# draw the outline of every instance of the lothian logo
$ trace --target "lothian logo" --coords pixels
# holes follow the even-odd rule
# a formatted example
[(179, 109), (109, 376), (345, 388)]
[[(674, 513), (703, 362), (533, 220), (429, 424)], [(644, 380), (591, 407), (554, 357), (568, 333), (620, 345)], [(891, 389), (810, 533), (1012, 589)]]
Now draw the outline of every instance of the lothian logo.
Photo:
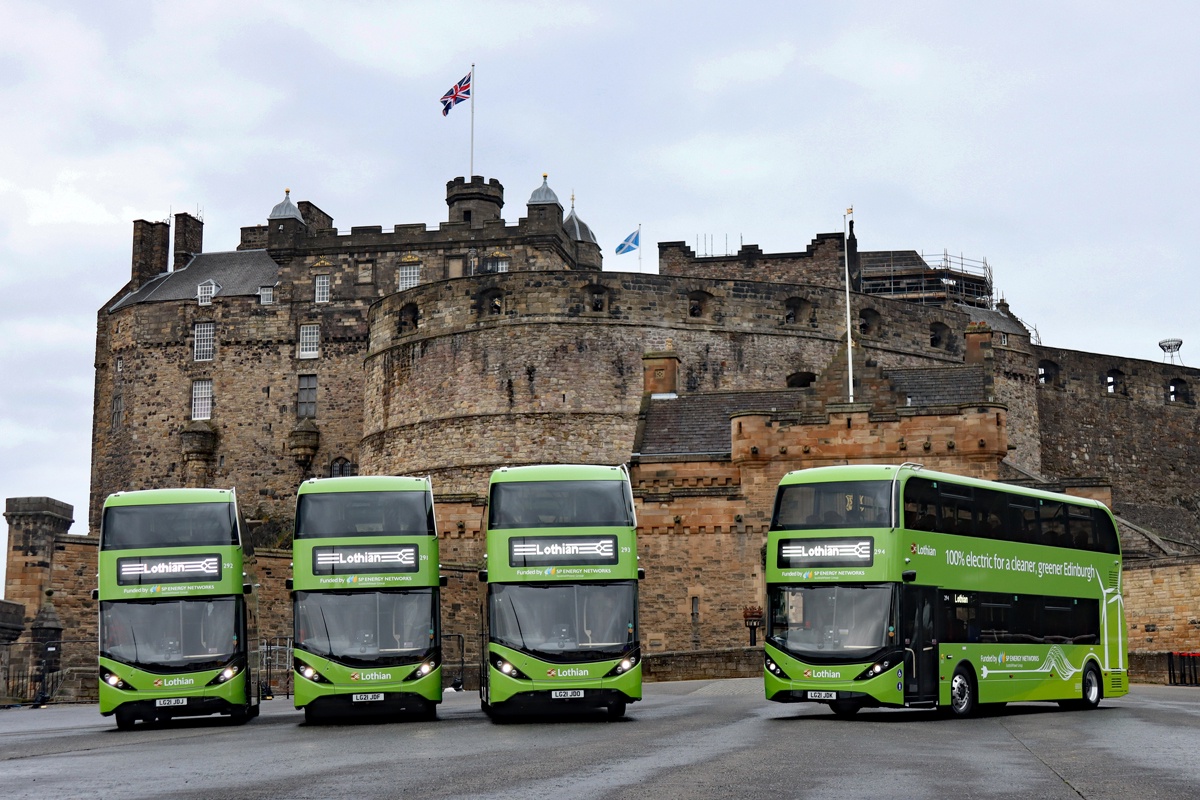
[(163, 685), (163, 680), (161, 679), (157, 679), (153, 681), (153, 685), (156, 687), (162, 687)]
[(812, 671), (811, 669), (808, 669), (804, 670), (803, 675), (806, 678), (811, 678), (812, 676)]
[(918, 549), (917, 544), (914, 542), (910, 544), (910, 553), (912, 554), (916, 554)]
[(557, 677), (557, 672), (555, 668), (551, 668), (547, 670), (547, 676), (550, 677)]
[(360, 673), (358, 672), (352, 672), (350, 676), (351, 681), (356, 681), (360, 680)]

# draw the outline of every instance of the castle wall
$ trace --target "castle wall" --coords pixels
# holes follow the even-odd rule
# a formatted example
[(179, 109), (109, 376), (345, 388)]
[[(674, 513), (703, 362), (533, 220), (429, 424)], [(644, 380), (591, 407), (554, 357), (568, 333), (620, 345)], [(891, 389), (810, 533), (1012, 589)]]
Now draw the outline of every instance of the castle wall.
[(757, 245), (742, 245), (737, 254), (726, 256), (697, 256), (692, 248), (681, 242), (664, 242), (659, 244), (659, 275), (697, 277), (720, 280), (738, 280), (844, 288), (845, 271), (842, 233), (817, 234), (804, 252), (764, 254)]
[(1129, 636), (1129, 649), (1131, 653), (1200, 652), (1200, 597), (1195, 589), (1200, 585), (1200, 556), (1191, 556), (1145, 562), (1131, 561), (1125, 563), (1122, 579), (1122, 585)]

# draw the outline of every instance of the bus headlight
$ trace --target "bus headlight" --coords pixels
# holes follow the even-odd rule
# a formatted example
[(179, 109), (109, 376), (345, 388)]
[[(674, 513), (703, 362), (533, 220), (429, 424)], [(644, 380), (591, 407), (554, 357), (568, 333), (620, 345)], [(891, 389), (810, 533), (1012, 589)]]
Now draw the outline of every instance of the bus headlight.
[(125, 691), (137, 691), (133, 686), (125, 681), (114, 673), (106, 669), (101, 669), (100, 674), (100, 680), (111, 687)]
[(207, 686), (213, 686), (222, 684), (230, 680), (240, 672), (240, 666), (236, 664), (231, 664), (219, 672), (213, 679), (208, 682)]
[(640, 662), (640, 656), (638, 652), (633, 652), (628, 655), (610, 670), (604, 677), (614, 677), (626, 673)]
[(774, 676), (787, 680), (793, 680), (775, 661), (768, 656), (764, 656), (764, 668)]
[(867, 668), (854, 679), (857, 680), (864, 680), (873, 678), (888, 670), (894, 663), (898, 663), (891, 657), (887, 657), (879, 660)]
[(420, 679), (430, 674), (441, 664), (440, 649), (434, 649), (426, 659), (421, 663), (404, 679), (408, 681)]
[(294, 659), (294, 670), (300, 676), (315, 683), (330, 683), (319, 672), (309, 665), (297, 659)]
[(526, 675), (513, 665), (498, 654), (493, 653), (491, 656), (491, 663), (493, 667), (503, 674), (514, 679), (525, 680), (530, 679)]

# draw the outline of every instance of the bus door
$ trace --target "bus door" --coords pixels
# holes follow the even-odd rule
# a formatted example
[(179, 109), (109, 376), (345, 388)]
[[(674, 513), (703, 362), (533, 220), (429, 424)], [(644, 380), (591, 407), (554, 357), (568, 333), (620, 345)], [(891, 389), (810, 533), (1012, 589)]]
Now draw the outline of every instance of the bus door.
[(902, 586), (900, 607), (902, 640), (905, 648), (905, 702), (922, 703), (936, 701), (938, 696), (938, 650), (935, 628), (937, 592), (935, 588), (908, 584)]

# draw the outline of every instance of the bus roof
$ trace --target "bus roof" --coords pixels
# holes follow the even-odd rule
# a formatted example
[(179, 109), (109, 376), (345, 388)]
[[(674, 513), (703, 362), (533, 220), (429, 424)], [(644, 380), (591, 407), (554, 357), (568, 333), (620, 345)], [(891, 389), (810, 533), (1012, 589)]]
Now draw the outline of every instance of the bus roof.
[(624, 470), (617, 466), (571, 464), (573, 465), (541, 465), (514, 467), (502, 467), (492, 472), (489, 483), (548, 481), (592, 480), (626, 480), (627, 476)]
[(299, 495), (314, 493), (364, 492), (403, 491), (431, 491), (431, 483), (428, 478), (401, 476), (350, 476), (330, 478), (315, 478), (304, 481), (297, 490)]
[(1002, 489), (1007, 492), (1033, 498), (1061, 501), (1067, 499), (1078, 505), (1108, 508), (1104, 503), (1095, 499), (1037, 489), (1015, 484), (992, 481), (929, 470), (914, 464), (898, 465), (843, 465), (812, 468), (790, 471), (781, 478), (780, 486), (793, 484), (844, 481), (889, 481), (894, 479), (899, 471), (901, 480), (915, 475), (932, 480), (943, 480), (959, 485), (985, 489)]
[(156, 489), (118, 492), (109, 496), (104, 503), (104, 508), (120, 506), (158, 505), (194, 503), (230, 503), (235, 501), (235, 491), (230, 489), (194, 488), (165, 488)]

